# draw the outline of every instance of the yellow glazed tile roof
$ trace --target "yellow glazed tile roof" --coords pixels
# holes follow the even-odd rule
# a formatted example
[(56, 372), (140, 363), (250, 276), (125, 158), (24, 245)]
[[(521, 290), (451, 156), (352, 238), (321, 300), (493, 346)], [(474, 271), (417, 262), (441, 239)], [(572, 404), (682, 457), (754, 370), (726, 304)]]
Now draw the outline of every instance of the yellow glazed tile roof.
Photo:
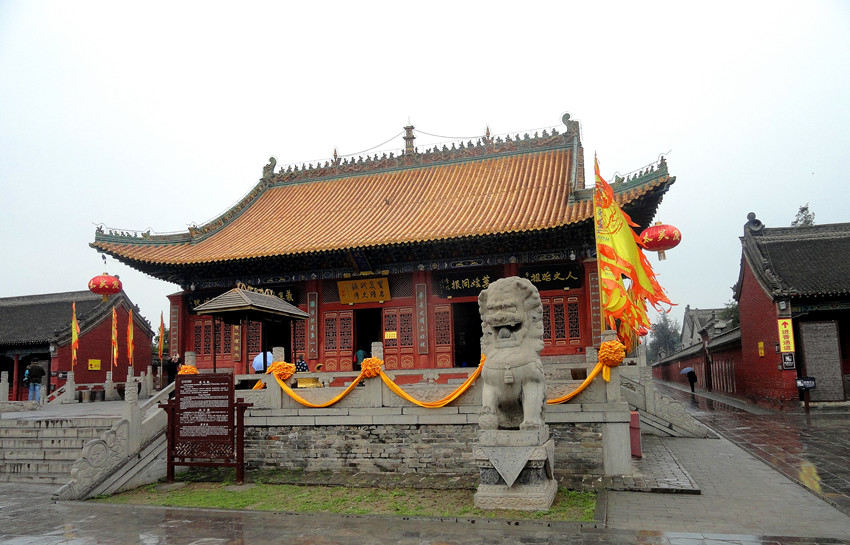
[[(265, 178), (238, 208), (185, 235), (150, 235), (123, 237), (99, 231), (92, 246), (124, 260), (179, 265), (320, 252), (344, 248), (359, 248), (548, 229), (588, 220), (593, 215), (591, 198), (569, 202), (569, 195), (572, 149), (563, 148), (498, 155), (439, 164), (381, 170), (355, 175), (292, 182), (282, 174)], [(628, 203), (668, 178), (664, 176), (618, 195), (618, 200)]]

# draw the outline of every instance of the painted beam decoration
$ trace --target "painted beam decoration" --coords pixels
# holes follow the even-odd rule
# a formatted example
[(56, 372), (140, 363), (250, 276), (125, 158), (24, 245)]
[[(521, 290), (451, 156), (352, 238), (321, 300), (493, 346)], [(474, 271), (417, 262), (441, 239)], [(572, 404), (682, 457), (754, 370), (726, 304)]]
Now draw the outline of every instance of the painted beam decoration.
[(337, 282), (340, 302), (344, 304), (348, 304), (374, 302), (385, 302), (391, 300), (391, 296), (387, 277), (378, 277), (365, 279), (347, 280)]

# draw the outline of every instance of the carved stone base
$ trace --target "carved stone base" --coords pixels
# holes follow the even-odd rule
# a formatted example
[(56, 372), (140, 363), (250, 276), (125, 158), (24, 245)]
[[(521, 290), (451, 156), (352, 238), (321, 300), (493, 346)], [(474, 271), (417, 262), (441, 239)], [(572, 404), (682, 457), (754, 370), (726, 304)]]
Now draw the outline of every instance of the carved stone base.
[(480, 484), (474, 496), (474, 506), (480, 509), (489, 510), (502, 509), (530, 511), (547, 510), (552, 506), (558, 487), (555, 479), (536, 484), (516, 484), (512, 487), (503, 484), (499, 485), (490, 485)]
[(478, 442), (472, 451), (480, 470), (481, 483), (474, 497), (475, 508), (486, 509), (548, 510), (551, 506), (557, 491), (557, 484), (553, 476), (554, 453), (554, 441), (548, 437), (548, 428), (531, 433), (527, 431), (479, 431)]

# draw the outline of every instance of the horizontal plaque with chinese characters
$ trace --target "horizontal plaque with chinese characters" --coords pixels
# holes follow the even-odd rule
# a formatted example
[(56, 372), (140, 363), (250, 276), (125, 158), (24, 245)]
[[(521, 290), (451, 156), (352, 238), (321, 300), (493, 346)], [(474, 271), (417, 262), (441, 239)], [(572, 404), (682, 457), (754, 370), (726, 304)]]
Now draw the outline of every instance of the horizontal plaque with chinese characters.
[(340, 303), (346, 304), (375, 302), (385, 302), (391, 299), (388, 281), (387, 277), (372, 278), (337, 281)]
[(578, 264), (555, 264), (551, 265), (520, 266), (519, 270), (519, 276), (527, 279), (533, 283), (540, 291), (559, 289), (557, 290), (580, 288), (582, 284), (583, 275), (582, 266)]

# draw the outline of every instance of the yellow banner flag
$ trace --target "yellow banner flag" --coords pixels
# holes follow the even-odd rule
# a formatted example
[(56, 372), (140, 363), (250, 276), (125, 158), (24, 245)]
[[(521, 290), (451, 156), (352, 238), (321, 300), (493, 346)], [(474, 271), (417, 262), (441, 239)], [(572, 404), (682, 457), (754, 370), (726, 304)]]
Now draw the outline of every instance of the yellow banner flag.
[(71, 347), (71, 370), (73, 371), (77, 361), (77, 351), (79, 347), (79, 337), (80, 329), (76, 317), (75, 302), (72, 302), (72, 315), (71, 330), (72, 334)]
[(133, 312), (130, 308), (128, 315), (127, 338), (128, 365), (133, 366), (134, 359), (133, 358), (134, 347), (133, 336)]
[(112, 346), (111, 355), (112, 357), (111, 368), (113, 368), (117, 365), (118, 353), (118, 334), (117, 317), (116, 310), (113, 306), (112, 313)]
[[(647, 301), (659, 312), (667, 311), (660, 304), (672, 305), (656, 278), (651, 266), (640, 248), (644, 245), (631, 227), (637, 226), (616, 202), (612, 188), (600, 175), (598, 162), (595, 158), (594, 218), (603, 323), (617, 332), (620, 339), (629, 351), (633, 349), (640, 334), (646, 332), (651, 326), (647, 313)], [(628, 287), (624, 280), (628, 279)]]

